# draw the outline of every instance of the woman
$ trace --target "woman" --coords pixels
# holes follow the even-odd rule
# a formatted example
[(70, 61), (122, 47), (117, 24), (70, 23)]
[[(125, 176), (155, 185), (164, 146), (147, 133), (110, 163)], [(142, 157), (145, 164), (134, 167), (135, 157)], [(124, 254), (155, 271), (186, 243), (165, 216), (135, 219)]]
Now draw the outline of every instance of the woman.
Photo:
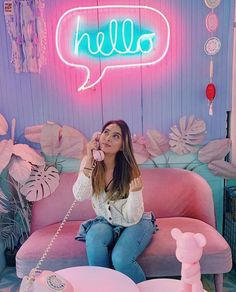
[(100, 150), (104, 152), (104, 160), (95, 162), (94, 158), (93, 151), (97, 149), (98, 142), (96, 138), (91, 140), (87, 145), (87, 155), (82, 161), (78, 178), (73, 187), (74, 197), (80, 201), (90, 198), (97, 217), (82, 223), (76, 239), (86, 241), (86, 248), (89, 265), (107, 267), (112, 267), (130, 277), (136, 283), (140, 282), (145, 280), (145, 275), (142, 269), (136, 260), (151, 240), (152, 234), (156, 231), (155, 220), (152, 213), (144, 213), (144, 209), (142, 193), (142, 182), (139, 170), (133, 154), (132, 144), (130, 131), (126, 123), (122, 120), (108, 121), (104, 126), (101, 133), (99, 139)]

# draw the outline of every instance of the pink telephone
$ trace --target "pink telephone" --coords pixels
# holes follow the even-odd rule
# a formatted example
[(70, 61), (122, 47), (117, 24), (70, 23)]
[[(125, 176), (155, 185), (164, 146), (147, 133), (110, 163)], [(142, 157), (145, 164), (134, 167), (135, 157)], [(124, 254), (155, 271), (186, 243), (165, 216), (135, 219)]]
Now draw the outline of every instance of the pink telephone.
[(99, 161), (105, 160), (104, 159), (104, 152), (101, 150), (99, 150), (99, 138), (101, 134), (100, 132), (95, 132), (92, 137), (93, 140), (94, 138), (97, 142), (97, 150), (93, 150), (93, 156), (94, 160)]
[(72, 284), (62, 277), (54, 272), (45, 270), (45, 271), (36, 270), (38, 271), (33, 270), (34, 274), (33, 279), (27, 276), (23, 278), (20, 288), (20, 292), (51, 292), (49, 291), (73, 292), (74, 290)]

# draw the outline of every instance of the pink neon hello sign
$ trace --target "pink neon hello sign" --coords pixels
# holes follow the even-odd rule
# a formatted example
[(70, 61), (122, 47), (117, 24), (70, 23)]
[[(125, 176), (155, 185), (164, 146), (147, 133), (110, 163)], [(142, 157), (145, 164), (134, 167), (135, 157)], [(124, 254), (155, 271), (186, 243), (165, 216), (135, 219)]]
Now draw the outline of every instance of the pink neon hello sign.
[[(102, 78), (108, 69), (119, 68), (128, 68), (140, 66), (153, 65), (161, 61), (167, 53), (169, 47), (170, 35), (170, 28), (169, 23), (165, 16), (158, 10), (148, 6), (122, 5), (107, 5), (103, 6), (97, 6), (74, 8), (67, 11), (61, 16), (57, 24), (56, 31), (56, 49), (59, 57), (64, 64), (76, 68), (83, 68), (86, 72), (86, 76), (85, 80), (78, 90), (84, 90), (95, 86)], [(103, 23), (109, 25), (109, 35), (104, 35), (99, 29), (96, 38), (90, 38), (88, 31), (88, 27), (93, 27), (97, 28), (98, 24), (97, 18), (99, 17), (99, 24)], [(142, 11), (142, 21), (141, 25), (149, 30), (149, 33), (144, 33), (137, 39), (132, 39), (132, 31), (134, 22), (140, 24), (140, 8)], [(103, 49), (103, 42), (108, 38), (112, 45), (111, 55), (114, 51), (120, 57), (102, 58), (93, 58), (97, 54), (106, 54)], [(87, 41), (89, 55), (80, 54), (79, 52), (82, 41)], [(116, 46), (116, 38), (123, 38), (124, 50), (119, 50)], [(130, 35), (129, 41), (126, 41), (123, 34), (128, 27)], [(141, 52), (141, 55), (129, 57), (127, 59), (126, 53), (133, 54)], [(122, 29), (117, 30), (117, 21), (122, 22)], [(144, 49), (142, 45), (144, 41), (148, 44), (148, 48)], [(136, 48), (131, 50), (131, 45)], [(76, 38), (74, 45), (72, 40)]]

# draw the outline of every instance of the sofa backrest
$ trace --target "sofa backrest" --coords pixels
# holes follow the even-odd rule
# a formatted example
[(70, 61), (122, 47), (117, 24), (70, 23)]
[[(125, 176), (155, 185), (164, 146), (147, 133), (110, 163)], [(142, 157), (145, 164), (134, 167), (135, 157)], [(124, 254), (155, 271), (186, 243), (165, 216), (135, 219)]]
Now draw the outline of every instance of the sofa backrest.
[[(142, 168), (141, 173), (144, 187), (143, 188), (144, 203), (146, 211), (153, 211), (158, 218), (167, 217), (189, 217), (199, 219), (215, 227), (214, 206), (211, 189), (206, 181), (198, 174), (186, 170), (174, 168), (157, 168), (147, 169)], [(60, 175), (60, 184), (53, 194), (46, 198), (33, 203), (31, 227), (32, 232), (44, 226), (62, 221), (66, 213), (74, 200), (72, 189), (73, 184), (77, 177), (78, 173), (65, 173)], [(69, 220), (86, 220), (95, 216), (90, 200), (86, 200), (77, 204), (70, 215)]]
[(201, 220), (215, 227), (216, 221), (212, 191), (209, 185), (205, 179), (196, 173), (190, 171), (177, 168), (157, 168), (153, 169), (141, 169), (144, 188), (143, 193), (145, 206), (145, 210), (153, 210), (158, 218), (169, 217), (188, 217)]

